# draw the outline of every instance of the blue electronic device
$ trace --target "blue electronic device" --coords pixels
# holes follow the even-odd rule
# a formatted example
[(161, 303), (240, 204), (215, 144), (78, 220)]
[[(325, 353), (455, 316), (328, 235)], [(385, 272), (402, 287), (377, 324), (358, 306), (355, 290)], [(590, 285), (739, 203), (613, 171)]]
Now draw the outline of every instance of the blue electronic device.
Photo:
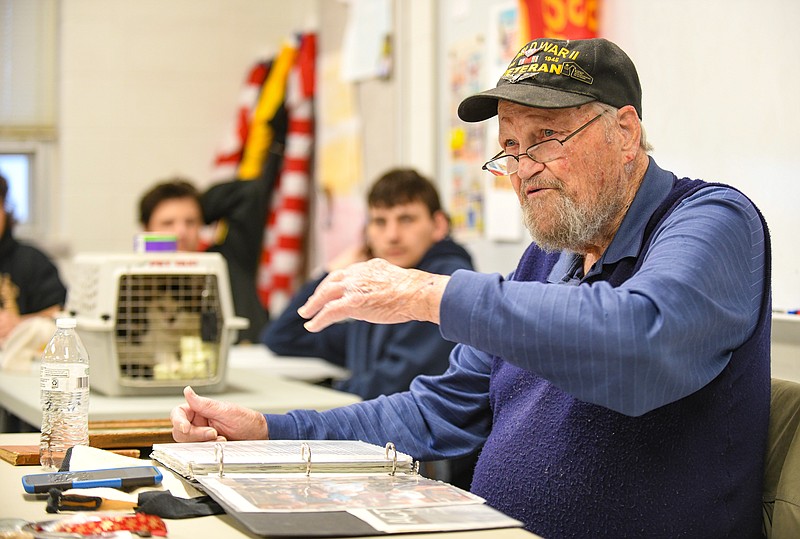
[(162, 480), (162, 474), (156, 466), (139, 466), (137, 467), (130, 467), (77, 471), (58, 472), (35, 474), (29, 474), (22, 477), (22, 483), (25, 491), (32, 494), (39, 493), (46, 493), (52, 488), (63, 490), (75, 488), (88, 488), (101, 487), (124, 488), (135, 487), (159, 484)]

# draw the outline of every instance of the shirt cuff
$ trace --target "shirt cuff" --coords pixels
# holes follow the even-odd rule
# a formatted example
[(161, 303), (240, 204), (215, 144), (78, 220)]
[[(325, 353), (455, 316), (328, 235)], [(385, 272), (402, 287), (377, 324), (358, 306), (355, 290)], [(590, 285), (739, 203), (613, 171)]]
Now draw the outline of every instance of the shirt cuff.
[(298, 431), (296, 422), (293, 417), (287, 414), (264, 414), (267, 423), (269, 439), (276, 439), (293, 440), (298, 439)]
[(477, 301), (482, 297), (485, 289), (503, 278), (498, 274), (483, 274), (466, 270), (457, 270), (452, 275), (445, 289), (440, 306), (440, 331), (443, 337), (450, 341), (464, 343), (470, 342), (471, 325), (470, 320)]

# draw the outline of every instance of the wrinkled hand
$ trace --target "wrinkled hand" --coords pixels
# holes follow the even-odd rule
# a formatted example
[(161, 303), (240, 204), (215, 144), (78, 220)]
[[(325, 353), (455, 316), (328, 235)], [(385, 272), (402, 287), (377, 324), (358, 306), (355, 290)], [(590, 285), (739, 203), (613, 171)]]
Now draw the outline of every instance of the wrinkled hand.
[(186, 403), (175, 407), (170, 414), (173, 438), (178, 442), (193, 442), (210, 441), (268, 439), (268, 431), (265, 417), (257, 411), (238, 405), (202, 397), (196, 394), (190, 386), (183, 389)]
[(299, 315), (310, 320), (304, 326), (309, 332), (317, 332), (334, 323), (349, 318), (384, 324), (405, 322), (413, 320), (439, 322), (439, 307), (449, 276), (437, 275), (413, 269), (403, 269), (382, 259), (373, 259), (331, 273), (320, 284), (314, 293), (298, 311)]

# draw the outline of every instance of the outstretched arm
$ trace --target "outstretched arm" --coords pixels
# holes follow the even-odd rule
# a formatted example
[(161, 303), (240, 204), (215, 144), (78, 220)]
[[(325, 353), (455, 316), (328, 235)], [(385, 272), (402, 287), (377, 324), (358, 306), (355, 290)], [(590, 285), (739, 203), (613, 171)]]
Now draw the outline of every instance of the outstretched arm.
[(338, 321), (350, 318), (381, 324), (401, 323), (413, 320), (439, 323), (439, 305), (450, 276), (433, 274), (413, 269), (404, 269), (393, 265), (382, 259), (373, 259), (366, 262), (355, 264), (329, 274), (298, 312), (303, 318), (311, 319), (304, 325), (308, 331), (317, 332)]

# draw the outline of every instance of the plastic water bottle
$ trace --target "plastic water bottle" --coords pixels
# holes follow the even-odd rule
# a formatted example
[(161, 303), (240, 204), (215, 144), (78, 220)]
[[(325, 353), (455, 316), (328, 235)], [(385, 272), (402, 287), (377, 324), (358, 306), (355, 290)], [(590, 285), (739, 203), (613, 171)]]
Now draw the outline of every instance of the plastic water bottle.
[(61, 318), (56, 321), (56, 332), (44, 350), (42, 357), (40, 375), (40, 390), (42, 413), (40, 448), (40, 464), (48, 470), (57, 470), (61, 465), (67, 450), (74, 445), (88, 445), (89, 373), (89, 359), (88, 354), (75, 329), (77, 321), (73, 318)]

